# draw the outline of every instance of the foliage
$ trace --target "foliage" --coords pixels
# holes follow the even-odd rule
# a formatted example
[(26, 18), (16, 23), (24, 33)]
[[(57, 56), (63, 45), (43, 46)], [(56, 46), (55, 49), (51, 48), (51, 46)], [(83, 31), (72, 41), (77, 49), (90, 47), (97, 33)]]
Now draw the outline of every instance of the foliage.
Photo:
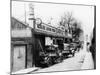
[(72, 12), (67, 12), (66, 14), (65, 12), (63, 16), (61, 16), (61, 21), (60, 19), (59, 25), (64, 27), (65, 29), (65, 33), (68, 33), (72, 34), (73, 38), (79, 39), (81, 33), (83, 33), (83, 31), (81, 27), (81, 22), (78, 22), (73, 16)]

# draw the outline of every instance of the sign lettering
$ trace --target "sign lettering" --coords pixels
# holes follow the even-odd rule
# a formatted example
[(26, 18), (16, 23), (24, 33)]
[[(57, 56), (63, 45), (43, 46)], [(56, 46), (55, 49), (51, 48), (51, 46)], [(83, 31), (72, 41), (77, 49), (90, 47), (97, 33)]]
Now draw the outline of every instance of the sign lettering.
[(44, 24), (36, 24), (35, 27), (36, 29), (41, 30), (41, 33), (43, 31), (53, 33), (56, 35), (56, 34), (60, 35), (64, 35), (63, 36), (65, 35), (64, 31), (63, 31), (60, 29), (55, 28)]

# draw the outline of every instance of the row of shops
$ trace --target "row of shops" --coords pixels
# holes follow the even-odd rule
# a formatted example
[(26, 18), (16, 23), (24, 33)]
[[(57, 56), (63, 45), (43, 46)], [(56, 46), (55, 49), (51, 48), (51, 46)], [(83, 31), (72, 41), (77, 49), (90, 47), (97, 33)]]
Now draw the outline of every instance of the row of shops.
[(73, 55), (72, 51), (73, 53), (74, 51), (69, 50), (71, 49), (76, 48), (74, 47), (72, 48), (71, 45), (69, 47), (69, 43), (70, 44), (72, 44), (72, 39), (71, 35), (65, 35), (64, 31), (60, 29), (50, 26), (44, 23), (40, 24), (42, 25), (36, 23), (34, 27), (34, 28), (29, 27), (29, 25), (20, 21), (17, 19), (13, 17), (11, 19), (11, 72), (13, 72), (23, 69), (33, 67), (40, 67), (42, 68), (47, 67), (60, 62), (64, 60), (63, 59), (67, 57), (68, 54), (72, 54)]

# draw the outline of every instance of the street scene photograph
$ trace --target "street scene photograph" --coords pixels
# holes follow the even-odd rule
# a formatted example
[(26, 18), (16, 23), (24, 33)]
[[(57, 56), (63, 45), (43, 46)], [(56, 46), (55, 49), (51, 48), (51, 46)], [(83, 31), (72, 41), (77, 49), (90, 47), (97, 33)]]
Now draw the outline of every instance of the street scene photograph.
[(89, 70), (95, 70), (96, 68), (96, 6), (92, 5), (82, 5), (62, 3), (56, 3), (28, 1), (22, 1), (12, 0), (11, 3), (11, 27), (10, 25), (11, 33), (11, 48), (10, 52), (11, 56), (10, 65), (10, 71), (11, 75), (15, 75), (22, 74), (20, 75), (29, 74), (39, 73), (62, 72), (72, 71)]

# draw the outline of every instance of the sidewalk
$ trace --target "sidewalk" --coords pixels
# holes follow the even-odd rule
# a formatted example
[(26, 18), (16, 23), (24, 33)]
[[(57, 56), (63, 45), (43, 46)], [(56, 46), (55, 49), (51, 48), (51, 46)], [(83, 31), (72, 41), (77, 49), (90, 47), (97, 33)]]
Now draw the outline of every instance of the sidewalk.
[(15, 72), (10, 73), (13, 75), (20, 74), (24, 74), (35, 71), (39, 70), (41, 68), (34, 67), (26, 69), (25, 69)]
[(89, 69), (93, 69), (93, 60), (90, 52), (83, 51), (79, 51), (81, 52), (75, 54), (75, 57), (70, 58), (66, 59), (61, 63), (55, 65), (48, 68), (38, 70), (38, 71), (33, 72), (33, 73), (42, 72), (49, 72), (54, 71), (52, 72), (57, 71), (65, 71), (76, 70)]
[(90, 52), (83, 51), (79, 51), (81, 52), (76, 53), (74, 57), (66, 59), (61, 63), (56, 64), (50, 67), (42, 69), (38, 68), (30, 68), (18, 71), (19, 72), (11, 73), (14, 74), (19, 74), (23, 73), (21, 74), (25, 73), (23, 74), (28, 73), (26, 74), (30, 73), (28, 74), (34, 73), (45, 72), (49, 72), (53, 71), (51, 72), (58, 71), (63, 71), (76, 70), (89, 69), (93, 69), (93, 61), (92, 56)]
[(49, 72), (54, 71), (52, 72), (57, 71), (63, 71), (76, 70), (80, 70), (82, 66), (83, 63), (82, 62), (85, 55), (83, 53), (83, 55), (80, 53), (76, 53), (75, 57), (70, 58), (66, 59), (61, 63), (56, 64), (48, 68), (38, 70), (38, 71), (33, 72), (33, 73), (42, 72)]
[(92, 56), (91, 52), (81, 51), (77, 54), (75, 55), (78, 57), (80, 57), (81, 55), (80, 61), (84, 61), (83, 62), (81, 69), (94, 69), (94, 65)]
[(93, 55), (89, 52), (90, 53), (86, 53), (83, 65), (82, 65), (81, 69), (94, 69), (94, 64), (92, 56)]

